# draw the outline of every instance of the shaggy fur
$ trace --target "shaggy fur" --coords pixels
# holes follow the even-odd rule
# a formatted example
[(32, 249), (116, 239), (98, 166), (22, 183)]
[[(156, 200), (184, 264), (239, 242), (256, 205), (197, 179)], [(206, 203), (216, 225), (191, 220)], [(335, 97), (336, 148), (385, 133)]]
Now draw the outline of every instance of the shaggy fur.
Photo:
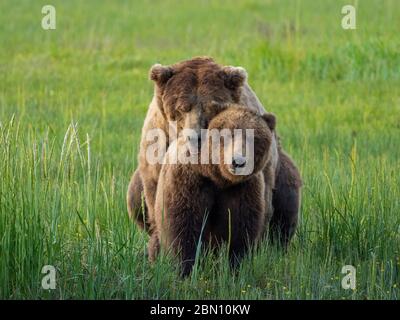
[[(128, 212), (137, 221), (139, 226), (144, 227), (143, 218), (141, 196), (135, 195), (133, 191), (143, 190), (147, 215), (147, 222), (151, 225), (153, 219), (154, 205), (158, 179), (161, 165), (157, 164), (149, 164), (146, 158), (146, 150), (152, 142), (146, 141), (146, 135), (149, 130), (157, 128), (168, 134), (168, 121), (177, 121), (177, 128), (179, 132), (184, 128), (190, 128), (199, 132), (201, 128), (207, 128), (209, 121), (220, 111), (217, 107), (219, 103), (241, 103), (260, 113), (264, 113), (262, 105), (247, 83), (247, 75), (244, 68), (220, 66), (210, 58), (204, 57), (199, 57), (169, 66), (154, 65), (150, 70), (150, 79), (154, 81), (155, 85), (154, 95), (144, 122), (138, 161), (139, 165), (131, 180), (135, 185), (129, 186), (127, 197)], [(167, 135), (167, 147), (171, 142), (172, 138)], [(151, 233), (151, 227), (147, 230)], [(137, 181), (140, 176), (141, 182)]]
[[(271, 212), (267, 212), (270, 206), (266, 203), (265, 190), (269, 189), (271, 195), (272, 185), (266, 185), (264, 181), (275, 181), (274, 175), (265, 180), (263, 171), (271, 157), (271, 145), (275, 123), (275, 117), (270, 114), (259, 115), (246, 108), (235, 106), (225, 106), (226, 109), (219, 114), (210, 122), (209, 129), (228, 129), (232, 131), (236, 129), (254, 129), (254, 171), (248, 175), (234, 175), (232, 164), (223, 162), (225, 152), (231, 155), (233, 144), (226, 148), (222, 142), (219, 150), (215, 150), (215, 144), (209, 141), (209, 156), (214, 150), (220, 153), (221, 160), (219, 164), (208, 164), (166, 164), (162, 167), (158, 184), (155, 208), (155, 230), (148, 245), (150, 260), (154, 260), (160, 247), (170, 250), (180, 258), (183, 276), (189, 274), (193, 265), (198, 244), (200, 239), (205, 243), (211, 244), (213, 248), (217, 248), (221, 243), (230, 241), (229, 246), (229, 253), (232, 266), (237, 265), (243, 256), (259, 239), (265, 229), (265, 221), (270, 219)], [(183, 152), (173, 144), (168, 148), (167, 157), (173, 152)], [(179, 138), (175, 143), (180, 144)]]
[(145, 201), (143, 191), (143, 187), (141, 175), (139, 170), (136, 170), (132, 176), (128, 189), (127, 196), (127, 203), (128, 213), (130, 218), (135, 220), (139, 227), (147, 231), (151, 230), (150, 229), (150, 225), (148, 220), (147, 222), (147, 206), (145, 205)]
[[(222, 103), (237, 102), (260, 114), (264, 114), (265, 110), (247, 82), (247, 76), (244, 68), (224, 67), (217, 64), (210, 58), (199, 58), (185, 61), (169, 66), (154, 65), (150, 71), (150, 77), (155, 83), (154, 95), (147, 114), (142, 131), (142, 136), (139, 155), (139, 166), (133, 175), (127, 192), (127, 203), (129, 215), (135, 220), (140, 227), (145, 227), (148, 233), (152, 235), (153, 216), (156, 191), (161, 165), (152, 165), (147, 162), (145, 156), (148, 144), (144, 139), (148, 131), (154, 128), (159, 128), (168, 134), (168, 120), (176, 120), (180, 131), (184, 127), (197, 130), (208, 127), (209, 122), (219, 111), (218, 106)], [(271, 239), (276, 240), (286, 247), (294, 233), (297, 224), (300, 205), (301, 178), (295, 164), (282, 150), (279, 144), (277, 136), (274, 134), (271, 144), (271, 158), (263, 171), (264, 184), (274, 186), (273, 192), (265, 187), (265, 197), (269, 212), (275, 211), (269, 229)], [(265, 226), (268, 225), (270, 215), (266, 215)], [(171, 138), (167, 136), (167, 145), (171, 143)], [(271, 176), (276, 178), (271, 182)], [(219, 102), (221, 103), (210, 103), (210, 101)]]
[(273, 214), (269, 226), (269, 235), (272, 242), (277, 241), (286, 249), (292, 239), (298, 223), (299, 217), (301, 194), (302, 181), (299, 172), (292, 159), (279, 147), (279, 155), (276, 173), (275, 188), (272, 195)]

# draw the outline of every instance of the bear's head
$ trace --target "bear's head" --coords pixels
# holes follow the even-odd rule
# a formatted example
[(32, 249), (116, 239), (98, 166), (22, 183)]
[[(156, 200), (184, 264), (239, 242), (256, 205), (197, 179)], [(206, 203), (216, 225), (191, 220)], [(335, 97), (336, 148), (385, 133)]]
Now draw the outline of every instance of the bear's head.
[(218, 106), (223, 103), (238, 103), (240, 99), (241, 89), (247, 78), (247, 73), (243, 68), (239, 67), (221, 66), (208, 57), (198, 57), (168, 66), (163, 66), (159, 64), (154, 65), (150, 70), (150, 79), (155, 82), (155, 95), (158, 106), (166, 121), (176, 121), (177, 130), (184, 135), (186, 139), (194, 141), (198, 147), (199, 145), (200, 130), (207, 128), (210, 120), (219, 112)]
[(207, 176), (218, 185), (223, 186), (235, 184), (239, 183), (258, 173), (263, 169), (270, 158), (272, 151), (271, 146), (273, 142), (273, 138), (276, 122), (275, 116), (270, 113), (261, 115), (242, 106), (238, 105), (225, 105), (221, 107), (225, 109), (213, 118), (210, 123), (207, 131), (208, 137), (208, 149), (209, 165), (207, 165)]

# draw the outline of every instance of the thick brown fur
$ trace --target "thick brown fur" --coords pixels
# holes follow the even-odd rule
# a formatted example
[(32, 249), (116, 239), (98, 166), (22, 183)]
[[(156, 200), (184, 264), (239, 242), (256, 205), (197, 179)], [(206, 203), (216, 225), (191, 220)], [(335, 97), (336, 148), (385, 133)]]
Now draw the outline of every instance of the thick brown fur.
[[(149, 244), (149, 254), (150, 260), (154, 260), (161, 246), (180, 258), (182, 275), (186, 275), (190, 272), (193, 265), (199, 241), (211, 244), (213, 248), (217, 248), (220, 244), (228, 242), (231, 265), (236, 266), (249, 249), (259, 240), (265, 230), (265, 221), (270, 219), (269, 204), (266, 203), (265, 189), (272, 190), (273, 184), (266, 185), (265, 181), (275, 181), (274, 175), (265, 180), (263, 170), (269, 162), (275, 119), (271, 114), (260, 115), (246, 108), (232, 105), (227, 107), (210, 122), (209, 130), (236, 129), (254, 129), (254, 169), (249, 175), (236, 175), (231, 163), (224, 163), (224, 151), (235, 157), (235, 153), (230, 153), (233, 143), (230, 148), (224, 148), (224, 143), (215, 147), (213, 142), (209, 139), (210, 156), (213, 150), (221, 152), (219, 165), (211, 163), (205, 164), (171, 164), (167, 163), (162, 167), (158, 184), (155, 208), (155, 230), (151, 236)], [(168, 150), (166, 158), (173, 152), (182, 152), (173, 143)]]
[(286, 250), (293, 236), (298, 224), (299, 218), (301, 195), (302, 180), (299, 171), (291, 158), (279, 146), (279, 157), (276, 172), (275, 189), (273, 190), (272, 199), (273, 213), (272, 218), (269, 224), (269, 236), (272, 242), (277, 242), (282, 245)]
[[(132, 177), (127, 196), (128, 211), (141, 228), (145, 227), (150, 235), (152, 231), (154, 205), (158, 179), (161, 168), (160, 164), (150, 165), (145, 158), (145, 154), (148, 144), (145, 140), (146, 133), (153, 128), (159, 128), (168, 133), (168, 120), (177, 120), (179, 130), (187, 126), (196, 130), (200, 128), (207, 128), (209, 121), (220, 111), (213, 108), (221, 103), (237, 102), (261, 114), (266, 112), (247, 82), (245, 71), (240, 68), (218, 66), (211, 58), (201, 57), (185, 61), (169, 66), (154, 65), (150, 71), (150, 78), (155, 84), (154, 96), (150, 105), (142, 131), (142, 137), (139, 155), (139, 166)], [(285, 246), (289, 243), (297, 224), (300, 205), (300, 198), (301, 178), (295, 165), (288, 155), (283, 152), (277, 140), (276, 134), (272, 142), (275, 147), (274, 154), (263, 171), (265, 184), (276, 186), (272, 191), (265, 187), (265, 197), (269, 212), (274, 212), (269, 232), (271, 239), (275, 239)], [(173, 140), (167, 136), (167, 145)], [(269, 217), (265, 222), (267, 232)], [(277, 176), (274, 180), (270, 182), (271, 176)], [(212, 101), (220, 102), (215, 105)], [(143, 196), (145, 201), (143, 208)]]
[(146, 209), (142, 179), (140, 175), (140, 171), (136, 170), (133, 175), (132, 175), (127, 194), (127, 202), (128, 214), (130, 218), (135, 220), (139, 227), (145, 230), (150, 230), (150, 225), (147, 219)]
[[(208, 57), (198, 57), (169, 66), (154, 65), (150, 70), (149, 77), (155, 84), (154, 96), (148, 110), (142, 131), (139, 155), (139, 165), (137, 171), (139, 171), (146, 206), (147, 220), (151, 226), (153, 218), (154, 205), (158, 179), (161, 166), (160, 164), (150, 164), (146, 158), (146, 152), (149, 145), (154, 142), (147, 140), (147, 133), (154, 128), (161, 129), (166, 135), (166, 141), (167, 147), (174, 138), (168, 135), (169, 121), (176, 121), (178, 133), (184, 128), (190, 128), (198, 132), (203, 128), (207, 128), (209, 121), (220, 111), (215, 107), (220, 103), (241, 103), (260, 113), (264, 113), (262, 105), (247, 83), (247, 75), (245, 70), (239, 67), (221, 66)], [(142, 202), (136, 201), (140, 197), (130, 194), (135, 190), (135, 186), (129, 186), (127, 197), (128, 210), (141, 228), (143, 225), (143, 215), (139, 214)], [(147, 230), (151, 232), (151, 227)]]

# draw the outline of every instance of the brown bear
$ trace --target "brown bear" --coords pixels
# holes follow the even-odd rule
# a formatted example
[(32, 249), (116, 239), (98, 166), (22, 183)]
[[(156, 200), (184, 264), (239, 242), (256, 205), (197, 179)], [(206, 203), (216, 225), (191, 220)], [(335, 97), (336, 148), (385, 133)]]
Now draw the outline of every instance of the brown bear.
[[(154, 65), (150, 71), (150, 79), (155, 82), (155, 88), (154, 95), (144, 122), (141, 139), (138, 163), (138, 168), (132, 177), (127, 196), (128, 211), (130, 216), (135, 218), (139, 225), (146, 228), (151, 234), (151, 223), (153, 215), (155, 196), (158, 178), (161, 167), (160, 163), (149, 163), (147, 156), (148, 147), (155, 142), (148, 137), (148, 132), (157, 129), (161, 130), (166, 134), (164, 138), (167, 147), (174, 139), (169, 134), (171, 121), (176, 121), (176, 131), (181, 132), (183, 128), (190, 128), (199, 133), (201, 128), (207, 128), (209, 122), (219, 110), (210, 102), (227, 103), (241, 103), (260, 113), (264, 113), (262, 105), (247, 83), (247, 72), (241, 67), (220, 66), (209, 57), (198, 57), (169, 66)], [(142, 206), (141, 188), (143, 189), (145, 206)], [(160, 151), (159, 160), (163, 159), (163, 155)]]
[[(139, 157), (139, 166), (132, 176), (128, 189), (127, 196), (128, 214), (137, 222), (139, 226), (146, 229), (151, 235), (155, 197), (159, 173), (161, 168), (160, 164), (150, 164), (146, 159), (146, 152), (151, 141), (146, 140), (147, 133), (157, 127), (167, 133), (169, 125), (168, 121), (177, 121), (177, 130), (182, 131), (182, 128), (192, 128), (196, 130), (206, 128), (211, 118), (218, 112), (218, 104), (211, 104), (212, 100), (219, 103), (239, 103), (261, 114), (265, 113), (264, 108), (248, 84), (246, 71), (239, 67), (226, 67), (218, 65), (213, 59), (200, 57), (185, 61), (169, 66), (154, 65), (150, 71), (150, 77), (155, 83), (154, 96), (151, 103), (143, 126)], [(273, 142), (271, 165), (264, 170), (275, 170), (276, 174), (275, 188), (272, 195), (266, 194), (266, 198), (272, 197), (272, 205), (274, 209), (274, 215), (271, 222), (271, 237), (279, 240), (285, 247), (290, 240), (297, 224), (300, 201), (300, 194), (301, 180), (297, 169), (289, 157), (281, 149), (277, 138), (274, 134)], [(174, 139), (166, 135), (165, 140), (167, 147)], [(266, 172), (263, 176), (268, 177), (270, 173)]]
[(279, 243), (286, 250), (295, 232), (299, 219), (299, 215), (301, 195), (302, 180), (298, 169), (287, 153), (283, 151), (278, 140), (278, 156), (275, 171), (275, 182), (274, 189), (272, 193), (272, 202), (273, 214), (269, 224), (268, 234), (271, 241)]
[[(275, 178), (275, 169), (266, 171), (265, 168), (271, 166), (273, 132), (275, 128), (275, 117), (271, 114), (260, 115), (246, 107), (232, 104), (220, 104), (218, 109), (222, 111), (211, 120), (206, 136), (202, 143), (201, 152), (192, 157), (192, 162), (182, 163), (181, 154), (187, 155), (186, 141), (181, 138), (171, 143), (165, 156), (165, 163), (162, 167), (157, 190), (154, 217), (155, 226), (149, 244), (149, 258), (153, 261), (161, 246), (180, 258), (182, 275), (189, 274), (193, 265), (199, 240), (216, 248), (223, 242), (228, 243), (231, 265), (235, 266), (243, 256), (261, 237), (272, 213), (268, 208), (272, 199), (266, 199), (265, 194), (271, 194)], [(269, 172), (269, 176), (264, 177), (264, 172)]]

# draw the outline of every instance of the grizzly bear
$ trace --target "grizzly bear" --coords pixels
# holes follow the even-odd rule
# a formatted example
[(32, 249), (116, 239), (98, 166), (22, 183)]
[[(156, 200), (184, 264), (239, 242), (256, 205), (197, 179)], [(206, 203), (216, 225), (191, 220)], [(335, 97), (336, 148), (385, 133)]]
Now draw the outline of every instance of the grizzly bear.
[[(264, 114), (265, 110), (255, 94), (247, 83), (247, 75), (245, 69), (238, 67), (225, 67), (215, 63), (213, 59), (205, 57), (199, 57), (169, 66), (154, 65), (150, 71), (150, 79), (155, 82), (154, 96), (148, 110), (142, 131), (139, 156), (139, 165), (132, 176), (127, 193), (127, 204), (129, 216), (150, 234), (152, 234), (154, 203), (161, 163), (151, 164), (146, 160), (146, 152), (151, 141), (147, 140), (147, 133), (157, 127), (168, 134), (169, 121), (177, 121), (176, 130), (182, 132), (182, 128), (192, 128), (196, 131), (207, 128), (210, 121), (219, 111), (217, 103), (238, 103), (260, 114)], [(271, 238), (276, 239), (285, 246), (289, 243), (297, 224), (300, 201), (300, 194), (301, 180), (297, 169), (289, 157), (281, 150), (277, 136), (274, 134), (271, 150), (271, 165), (266, 167), (265, 171), (274, 171), (276, 176), (275, 188), (270, 196), (266, 190), (266, 199), (272, 197), (272, 205), (274, 212), (271, 222)], [(166, 135), (165, 140), (167, 146), (175, 139)], [(265, 172), (264, 176), (269, 177), (269, 173)], [(159, 158), (164, 158), (162, 153)]]
[[(260, 115), (246, 107), (232, 104), (221, 104), (219, 108), (221, 112), (212, 119), (207, 130), (206, 142), (202, 142), (201, 153), (194, 155), (194, 162), (181, 163), (180, 156), (186, 153), (185, 140), (181, 138), (171, 143), (165, 156), (165, 163), (161, 170), (157, 189), (154, 216), (155, 228), (152, 233), (148, 248), (150, 260), (154, 260), (161, 246), (180, 258), (182, 275), (190, 274), (199, 241), (208, 244), (214, 249), (224, 242), (228, 244), (231, 265), (236, 266), (244, 255), (261, 237), (272, 213), (268, 209), (269, 205), (265, 196), (266, 189), (271, 193), (275, 179), (274, 170), (264, 171), (265, 167), (271, 166), (271, 148), (274, 137), (275, 117), (271, 114)], [(263, 171), (272, 174), (265, 178)], [(238, 140), (237, 131), (241, 135)], [(174, 158), (177, 162), (170, 162)]]
[[(158, 129), (166, 133), (165, 140), (167, 147), (174, 139), (168, 135), (172, 121), (176, 121), (176, 131), (181, 133), (183, 128), (191, 128), (197, 133), (202, 129), (207, 128), (209, 122), (219, 110), (210, 102), (227, 103), (241, 103), (260, 113), (264, 112), (261, 104), (256, 96), (247, 83), (247, 72), (241, 67), (220, 66), (209, 57), (198, 57), (169, 66), (154, 65), (150, 71), (150, 79), (155, 82), (154, 96), (148, 110), (142, 131), (138, 161), (138, 168), (132, 177), (127, 195), (128, 213), (138, 222), (139, 226), (145, 226), (151, 234), (151, 223), (153, 215), (155, 196), (159, 174), (161, 167), (160, 163), (150, 163), (146, 157), (149, 145), (154, 143), (147, 135), (152, 129)], [(140, 188), (143, 189), (145, 205), (143, 209), (140, 193)], [(163, 154), (159, 153), (159, 160), (163, 159)], [(191, 139), (188, 135), (185, 139)]]

